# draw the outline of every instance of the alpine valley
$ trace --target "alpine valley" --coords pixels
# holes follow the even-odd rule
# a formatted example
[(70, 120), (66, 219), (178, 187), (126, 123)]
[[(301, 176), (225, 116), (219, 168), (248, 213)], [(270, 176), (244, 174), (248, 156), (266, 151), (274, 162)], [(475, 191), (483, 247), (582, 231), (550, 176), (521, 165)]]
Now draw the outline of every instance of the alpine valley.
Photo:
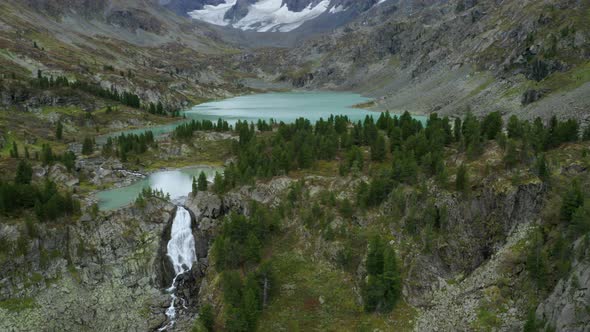
[(0, 5), (0, 331), (590, 331), (590, 51), (590, 1), (581, 0), (1, 0)]

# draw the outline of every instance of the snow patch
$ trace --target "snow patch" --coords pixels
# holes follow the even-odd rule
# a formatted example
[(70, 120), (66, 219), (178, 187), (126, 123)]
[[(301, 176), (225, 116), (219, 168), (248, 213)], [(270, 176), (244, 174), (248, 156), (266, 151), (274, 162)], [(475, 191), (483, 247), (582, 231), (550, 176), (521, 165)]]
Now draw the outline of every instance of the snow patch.
[(194, 19), (204, 21), (216, 25), (225, 26), (229, 24), (224, 18), (225, 13), (228, 11), (236, 4), (237, 0), (226, 0), (228, 2), (217, 5), (206, 5), (200, 10), (196, 10), (188, 13), (190, 17)]
[(193, 18), (217, 25), (226, 26), (231, 25), (236, 28), (244, 30), (255, 30), (261, 32), (288, 32), (300, 27), (303, 23), (316, 18), (327, 11), (330, 5), (330, 0), (324, 0), (314, 6), (311, 4), (299, 12), (294, 12), (289, 10), (287, 5), (283, 4), (283, 0), (262, 0), (248, 7), (248, 14), (240, 20), (232, 24), (230, 21), (224, 19), (224, 15), (235, 4), (237, 0), (227, 0), (227, 2), (216, 6), (212, 5), (206, 5), (203, 9), (190, 12), (189, 15)]

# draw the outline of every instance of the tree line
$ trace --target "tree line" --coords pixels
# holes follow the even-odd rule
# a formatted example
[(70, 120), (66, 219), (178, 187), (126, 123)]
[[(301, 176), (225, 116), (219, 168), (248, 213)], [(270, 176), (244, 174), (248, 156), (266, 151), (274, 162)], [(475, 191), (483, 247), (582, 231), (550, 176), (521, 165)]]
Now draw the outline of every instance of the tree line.
[(180, 115), (180, 110), (165, 106), (159, 101), (156, 103), (142, 101), (138, 94), (127, 91), (119, 92), (113, 85), (109, 88), (106, 88), (97, 83), (91, 83), (79, 80), (71, 81), (66, 77), (61, 75), (57, 76), (45, 76), (41, 70), (38, 70), (36, 79), (31, 80), (31, 87), (44, 89), (64, 87), (82, 91), (101, 98), (119, 102), (124, 105), (131, 107), (145, 110), (152, 114), (178, 116)]
[(14, 140), (12, 146), (10, 150), (10, 154), (11, 158), (29, 160), (33, 160), (40, 161), (43, 166), (48, 166), (52, 165), (57, 162), (61, 162), (67, 169), (68, 171), (72, 171), (74, 169), (75, 165), (76, 156), (74, 152), (68, 151), (60, 155), (54, 153), (50, 145), (46, 143), (42, 144), (40, 152), (36, 150), (31, 156), (28, 146), (24, 146), (24, 153), (20, 153), (18, 146)]
[(145, 153), (149, 147), (154, 147), (156, 144), (153, 133), (152, 131), (148, 131), (138, 134), (122, 134), (114, 138), (109, 136), (106, 143), (102, 146), (102, 154), (105, 156), (116, 156), (122, 160), (120, 161), (127, 162), (129, 154), (133, 154), (137, 155)]
[(216, 123), (210, 120), (193, 120), (189, 122), (181, 124), (175, 128), (172, 134), (173, 138), (180, 140), (187, 140), (192, 138), (195, 131), (205, 131), (226, 132), (230, 131), (231, 127), (228, 122), (223, 120), (219, 118)]
[(71, 192), (60, 193), (55, 183), (48, 179), (45, 180), (42, 185), (36, 185), (31, 182), (33, 173), (31, 165), (25, 159), (19, 162), (14, 180), (10, 182), (0, 181), (0, 214), (9, 215), (20, 215), (24, 210), (33, 209), (39, 221), (53, 221), (60, 217), (75, 214), (80, 212), (80, 203), (73, 196)]

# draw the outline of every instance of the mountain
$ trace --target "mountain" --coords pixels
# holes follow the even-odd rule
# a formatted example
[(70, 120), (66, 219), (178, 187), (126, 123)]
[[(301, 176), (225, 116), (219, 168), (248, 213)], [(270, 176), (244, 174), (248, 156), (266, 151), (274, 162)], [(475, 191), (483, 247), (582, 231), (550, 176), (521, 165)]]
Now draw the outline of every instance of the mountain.
[[(1, 0), (0, 14), (0, 331), (448, 331), (590, 331), (590, 121), (590, 2), (583, 0), (395, 0), (378, 1), (330, 0)], [(243, 100), (266, 100), (276, 114), (284, 104), (309, 115), (308, 103), (327, 109), (347, 99), (336, 91), (356, 92), (372, 99), (356, 107), (377, 111), (359, 122), (336, 115), (317, 120), (234, 122), (245, 115), (261, 114), (258, 106), (244, 107)], [(152, 182), (193, 189), (184, 202), (148, 188), (129, 194), (127, 186)], [(206, 101), (238, 96), (224, 101), (205, 104), (184, 115), (188, 117), (217, 108), (224, 111), (218, 121), (186, 121), (178, 111)], [(105, 194), (123, 208), (105, 212)], [(167, 180), (162, 174), (183, 174), (184, 180)], [(194, 164), (205, 171), (191, 181)], [(267, 91), (296, 93), (250, 95)], [(295, 108), (292, 97), (305, 102)], [(327, 96), (319, 103), (312, 95)], [(223, 166), (223, 174), (209, 174)], [(174, 264), (183, 257), (190, 264)]]
[(163, 9), (156, 1), (136, 0), (114, 0), (100, 1), (74, 0), (36, 0), (18, 1), (8, 0), (1, 3), (0, 34), (2, 49), (0, 56), (0, 73), (7, 77), (16, 74), (17, 78), (36, 77), (39, 70), (51, 75), (66, 75), (71, 79), (81, 80), (136, 93), (144, 100), (155, 102), (165, 98), (170, 105), (190, 104), (207, 98), (228, 96), (240, 89), (230, 80), (224, 79), (233, 75), (224, 65), (211, 65), (223, 61), (236, 52), (234, 47), (222, 41), (215, 31), (193, 20)]
[(362, 0), (358, 1), (346, 0), (199, 0), (195, 1), (181, 0), (161, 0), (160, 4), (182, 15), (188, 15), (194, 19), (220, 26), (228, 26), (247, 31), (268, 32), (290, 32), (298, 29), (305, 24), (313, 24), (317, 30), (325, 30), (342, 25), (369, 9), (386, 0)]
[(588, 23), (589, 3), (580, 1), (503, 1), (499, 3), (487, 1), (422, 1), (390, 0), (371, 9), (337, 30), (306, 40), (284, 53), (253, 52), (253, 57), (241, 64), (243, 68), (260, 63), (273, 63), (275, 77), (301, 88), (317, 89), (322, 88), (360, 91), (375, 98), (375, 109), (399, 112), (406, 110), (415, 113), (428, 114), (433, 112), (453, 116), (464, 113), (469, 109), (482, 116), (494, 111), (530, 118), (538, 116), (548, 118), (555, 114), (564, 118), (574, 116), (585, 120), (590, 101), (585, 96), (590, 94), (588, 69), (590, 65), (590, 27)]

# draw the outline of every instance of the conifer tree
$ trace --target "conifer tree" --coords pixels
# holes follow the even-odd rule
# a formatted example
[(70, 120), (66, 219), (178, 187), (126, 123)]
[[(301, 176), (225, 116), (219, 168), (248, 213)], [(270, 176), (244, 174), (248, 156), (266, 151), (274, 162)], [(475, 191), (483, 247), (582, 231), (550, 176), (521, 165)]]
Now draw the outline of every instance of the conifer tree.
[(386, 151), (385, 142), (383, 135), (379, 134), (378, 135), (371, 147), (371, 157), (373, 161), (383, 161), (385, 158)]
[(458, 118), (455, 118), (453, 129), (454, 133), (454, 139), (456, 142), (460, 142), (462, 138), (462, 122), (461, 118), (457, 117)]
[(560, 217), (563, 222), (570, 222), (575, 211), (584, 204), (583, 196), (580, 185), (578, 180), (574, 180), (568, 191), (566, 193), (563, 199), (560, 211)]
[(578, 207), (572, 216), (570, 227), (570, 232), (575, 239), (581, 234), (586, 234), (590, 232), (590, 205), (587, 200), (582, 206)]
[(510, 139), (508, 142), (503, 160), (506, 167), (506, 168), (510, 169), (514, 167), (518, 164), (518, 153), (516, 149), (516, 145), (514, 141)]
[(463, 128), (462, 132), (468, 156), (471, 158), (478, 156), (481, 152), (482, 147), (481, 140), (481, 127), (479, 122), (473, 114), (468, 112), (463, 123)]
[(31, 165), (27, 162), (23, 160), (21, 160), (18, 165), (17, 168), (16, 172), (15, 183), (20, 184), (31, 184), (32, 174), (33, 173)]
[(539, 178), (545, 182), (549, 180), (550, 176), (550, 172), (547, 164), (546, 159), (544, 154), (542, 154), (537, 158), (536, 165), (536, 171)]
[(207, 191), (208, 185), (207, 178), (204, 172), (202, 170), (200, 174), (199, 174), (197, 186), (198, 191)]
[(223, 176), (218, 172), (217, 171), (214, 178), (213, 189), (216, 194), (222, 194), (225, 190)]
[(521, 125), (520, 121), (516, 115), (512, 115), (509, 119), (507, 126), (508, 137), (512, 139), (521, 138), (523, 135), (522, 125)]
[(379, 275), (383, 273), (383, 264), (384, 260), (383, 253), (384, 246), (380, 237), (376, 235), (372, 237), (372, 238), (369, 244), (369, 250), (367, 256), (367, 271), (369, 275)]
[(201, 323), (206, 330), (208, 332), (213, 332), (214, 330), (214, 320), (213, 307), (209, 304), (205, 304), (205, 305), (201, 307), (199, 314), (199, 319)]
[(12, 158), (19, 158), (18, 145), (17, 147), (16, 141), (13, 141), (12, 149), (10, 150), (10, 154)]
[(469, 182), (467, 169), (465, 165), (461, 164), (458, 169), (456, 177), (456, 190), (462, 192), (466, 192), (469, 186)]
[(502, 129), (503, 125), (503, 121), (500, 112), (496, 111), (489, 114), (485, 117), (482, 123), (482, 132), (488, 140), (494, 139)]
[(56, 129), (56, 138), (57, 140), (61, 140), (63, 135), (63, 127), (61, 119), (60, 121), (58, 121)]
[(385, 309), (389, 310), (393, 309), (400, 296), (401, 292), (401, 283), (400, 272), (398, 268), (396, 255), (394, 250), (391, 246), (387, 245), (384, 251), (384, 264), (383, 273), (384, 293)]
[(93, 152), (94, 148), (94, 144), (91, 138), (89, 137), (85, 137), (83, 143), (82, 150), (82, 154), (87, 155), (91, 155)]

